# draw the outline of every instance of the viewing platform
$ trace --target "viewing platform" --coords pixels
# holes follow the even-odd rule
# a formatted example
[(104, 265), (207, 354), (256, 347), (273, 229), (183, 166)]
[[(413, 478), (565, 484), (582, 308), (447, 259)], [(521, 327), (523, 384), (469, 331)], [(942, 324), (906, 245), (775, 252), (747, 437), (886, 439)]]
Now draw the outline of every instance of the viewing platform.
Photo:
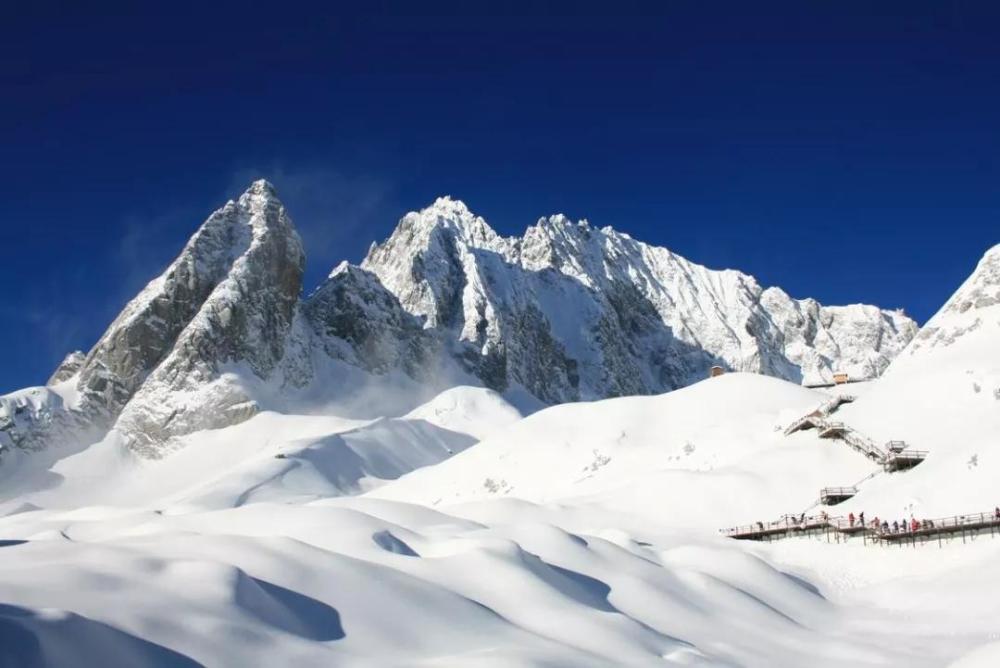
[(883, 463), (884, 468), (886, 472), (895, 472), (908, 470), (913, 468), (925, 460), (929, 453), (928, 451), (906, 449), (898, 451), (890, 451), (886, 456)]
[(862, 537), (865, 545), (909, 545), (914, 546), (935, 543), (942, 547), (944, 540), (952, 541), (961, 538), (964, 544), (988, 533), (992, 537), (1000, 536), (1000, 513), (992, 511), (966, 514), (934, 519), (908, 520), (894, 529), (887, 523), (875, 524), (875, 519), (866, 524), (840, 516), (834, 518), (824, 514), (811, 516), (799, 515), (786, 515), (773, 522), (763, 522), (720, 530), (723, 535), (738, 540), (771, 541), (800, 537), (825, 538), (827, 542), (844, 542), (857, 537)]
[(849, 487), (833, 487), (823, 488), (820, 492), (820, 504), (830, 506), (838, 504), (851, 498), (858, 493), (858, 488), (854, 486)]

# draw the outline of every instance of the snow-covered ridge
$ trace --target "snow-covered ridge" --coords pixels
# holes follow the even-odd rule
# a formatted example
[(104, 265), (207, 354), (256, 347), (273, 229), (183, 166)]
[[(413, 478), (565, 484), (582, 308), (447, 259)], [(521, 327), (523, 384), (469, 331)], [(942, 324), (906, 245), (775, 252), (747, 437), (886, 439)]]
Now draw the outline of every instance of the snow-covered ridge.
[(825, 307), (810, 299), (795, 300), (778, 288), (762, 288), (753, 277), (734, 270), (712, 270), (684, 259), (665, 248), (650, 246), (608, 227), (599, 228), (558, 215), (542, 218), (521, 237), (502, 237), (460, 201), (442, 197), (422, 211), (406, 214), (386, 243), (373, 246), (361, 267), (374, 274), (407, 312), (422, 319), (426, 329), (439, 331), (456, 351), (462, 367), (496, 390), (519, 384), (546, 402), (654, 393), (685, 386), (703, 377), (715, 363), (733, 370), (759, 372), (796, 381), (829, 381), (834, 371), (845, 371), (857, 378), (877, 377), (914, 336), (917, 324), (900, 312), (866, 306)]

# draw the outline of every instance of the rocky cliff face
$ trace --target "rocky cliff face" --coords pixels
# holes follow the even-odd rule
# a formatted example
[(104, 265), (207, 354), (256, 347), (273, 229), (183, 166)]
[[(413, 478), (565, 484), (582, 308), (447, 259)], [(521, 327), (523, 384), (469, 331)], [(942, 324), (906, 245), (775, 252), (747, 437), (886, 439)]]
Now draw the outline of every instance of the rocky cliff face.
[(310, 297), (301, 299), (304, 256), (299, 237), (271, 185), (261, 180), (209, 217), (170, 266), (127, 305), (88, 354), (72, 353), (57, 369), (46, 388), (34, 388), (0, 398), (0, 447), (38, 448), (73, 433), (114, 429), (133, 452), (145, 457), (161, 457), (183, 434), (244, 421), (276, 397), (337, 395), (328, 378), (313, 383), (318, 363), (332, 359), (378, 374), (395, 371), (427, 383), (479, 381), (496, 390), (526, 391), (547, 403), (666, 391), (703, 378), (711, 365), (770, 374), (795, 381), (828, 379), (835, 368), (863, 378), (877, 375), (914, 335), (916, 325), (902, 314), (868, 306), (824, 307), (812, 300), (797, 300), (740, 272), (711, 270), (607, 228), (599, 229), (558, 216), (541, 219), (521, 237), (504, 238), (460, 202), (443, 197), (423, 211), (407, 214), (387, 241), (372, 247), (361, 267), (341, 263)]
[[(304, 255), (298, 236), (270, 184), (258, 180), (237, 202), (230, 202), (210, 218), (168, 272), (130, 305), (134, 314), (123, 328), (110, 330), (105, 338), (139, 338), (139, 351), (149, 351), (120, 376), (129, 390), (140, 376), (145, 376), (123, 409), (115, 425), (135, 449), (153, 457), (170, 438), (202, 429), (219, 427), (243, 421), (259, 410), (246, 383), (247, 378), (270, 379), (284, 357), (301, 292)], [(156, 360), (155, 368), (145, 371), (152, 360)]]
[(444, 197), (422, 212), (407, 214), (387, 242), (372, 248), (362, 265), (398, 298), (401, 307), (448, 340), (464, 367), (496, 390), (518, 383), (544, 401), (553, 402), (670, 390), (703, 378), (714, 363), (734, 370), (767, 373), (797, 382), (830, 380), (834, 370), (845, 370), (857, 377), (876, 377), (915, 334), (916, 324), (901, 313), (868, 306), (823, 307), (813, 300), (794, 300), (778, 288), (763, 289), (753, 277), (732, 270), (716, 271), (694, 264), (666, 249), (650, 246), (609, 228), (599, 229), (558, 216), (543, 218), (520, 238), (503, 238), (461, 203)]
[(56, 385), (72, 378), (79, 373), (86, 361), (86, 355), (81, 351), (73, 351), (66, 356), (50, 377), (46, 384), (48, 386)]
[[(304, 260), (300, 240), (270, 184), (258, 180), (237, 201), (231, 201), (208, 218), (169, 267), (126, 306), (85, 358), (79, 353), (70, 354), (49, 380), (52, 385), (73, 381), (71, 402), (48, 389), (30, 402), (11, 403), (8, 434), (20, 434), (19, 442), (37, 447), (66, 438), (67, 428), (80, 424), (119, 431), (130, 448), (144, 456), (156, 456), (167, 447), (172, 438), (200, 429), (223, 426), (244, 420), (258, 409), (246, 387), (248, 378), (269, 379), (285, 356), (287, 346), (298, 341), (290, 333), (297, 313)], [(308, 383), (308, 368), (295, 380)]]
[(380, 374), (399, 368), (419, 381), (434, 368), (442, 353), (441, 342), (430, 330), (424, 329), (422, 320), (403, 309), (395, 295), (387, 290), (370, 272), (345, 262), (336, 267), (325, 282), (305, 301), (303, 311), (311, 326), (317, 345), (329, 356)]

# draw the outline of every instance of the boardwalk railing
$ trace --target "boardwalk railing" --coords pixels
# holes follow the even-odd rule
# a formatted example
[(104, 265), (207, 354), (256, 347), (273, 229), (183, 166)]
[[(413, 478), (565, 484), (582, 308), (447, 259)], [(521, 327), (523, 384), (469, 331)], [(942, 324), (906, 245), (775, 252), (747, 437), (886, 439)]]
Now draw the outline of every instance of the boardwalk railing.
[(835, 505), (851, 498), (858, 493), (858, 488), (853, 486), (851, 487), (829, 487), (820, 489), (819, 503), (823, 505)]
[(895, 529), (884, 520), (874, 519), (868, 522), (841, 516), (831, 517), (825, 514), (806, 516), (785, 515), (775, 521), (754, 523), (720, 530), (723, 535), (740, 540), (777, 540), (807, 535), (826, 535), (829, 541), (832, 535), (839, 542), (841, 537), (860, 536), (865, 537), (865, 543), (880, 544), (928, 542), (928, 539), (937, 538), (940, 545), (942, 538), (961, 534), (963, 540), (988, 530), (993, 535), (1000, 535), (1000, 513), (992, 511), (966, 514), (940, 518), (905, 521), (901, 524), (897, 522)]
[(850, 487), (829, 487), (821, 489), (821, 495), (837, 496), (852, 495), (856, 494), (858, 490), (854, 485)]
[(896, 451), (891, 451), (885, 457), (882, 463), (885, 470), (891, 472), (910, 469), (923, 461), (929, 455), (929, 451), (905, 449), (905, 444), (903, 444), (903, 449)]

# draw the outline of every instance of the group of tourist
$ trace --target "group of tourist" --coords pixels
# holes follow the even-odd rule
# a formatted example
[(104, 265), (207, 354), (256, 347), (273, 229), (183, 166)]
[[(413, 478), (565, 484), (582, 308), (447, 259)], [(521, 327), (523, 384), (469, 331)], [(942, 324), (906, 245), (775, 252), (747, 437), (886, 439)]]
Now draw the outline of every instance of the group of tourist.
[(887, 521), (876, 516), (869, 524), (865, 524), (865, 516), (863, 511), (856, 517), (853, 512), (849, 513), (848, 518), (849, 527), (869, 528), (874, 531), (883, 535), (907, 533), (914, 533), (918, 531), (934, 528), (934, 521), (929, 519), (919, 520), (912, 516), (907, 520), (893, 520), (891, 524)]
[[(857, 516), (852, 511), (847, 516), (848, 528), (866, 528), (883, 535), (891, 535), (911, 533), (935, 528), (934, 520), (927, 519), (919, 520), (912, 516), (908, 519), (890, 521), (876, 517), (866, 524), (865, 514), (862, 510)], [(809, 520), (814, 520), (814, 517), (807, 518), (804, 512), (798, 515), (787, 515), (783, 520), (766, 524), (760, 520), (755, 523), (756, 529), (760, 532), (765, 531), (765, 527), (795, 525), (801, 528), (806, 528)], [(830, 521), (830, 517), (826, 511), (822, 511), (819, 516), (819, 525), (827, 525)], [(994, 513), (993, 521), (1000, 524), (1000, 506), (996, 506)]]

